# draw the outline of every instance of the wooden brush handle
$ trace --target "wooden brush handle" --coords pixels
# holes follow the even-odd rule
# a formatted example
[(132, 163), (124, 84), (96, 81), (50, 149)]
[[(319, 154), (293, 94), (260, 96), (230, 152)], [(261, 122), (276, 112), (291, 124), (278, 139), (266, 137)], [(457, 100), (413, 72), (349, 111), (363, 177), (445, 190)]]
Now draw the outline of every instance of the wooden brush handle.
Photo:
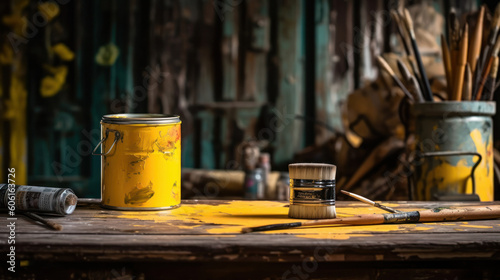
[(302, 222), (302, 226), (323, 225), (339, 224), (360, 225), (369, 225), (389, 223), (404, 223), (427, 222), (449, 221), (466, 220), (495, 219), (500, 217), (500, 205), (493, 205), (495, 206), (455, 208), (436, 208), (429, 210), (396, 213), (392, 214), (368, 214), (342, 218), (318, 220)]
[(491, 67), (493, 63), (494, 57), (490, 57), (490, 58), (487, 63), (480, 78), (478, 88), (475, 99), (477, 100), (481, 100), (482, 94), (486, 80), (490, 71)]
[(363, 215), (358, 215), (350, 217), (342, 218), (331, 219), (317, 220), (302, 222), (302, 226), (325, 225), (339, 224), (358, 225), (368, 225), (383, 224), (385, 221), (383, 214), (365, 214)]
[(462, 97), (464, 79), (464, 75), (466, 66), (464, 65), (457, 65), (456, 68), (454, 76), (455, 80), (455, 83), (453, 89), (453, 93), (451, 98), (448, 98), (452, 101), (460, 101)]
[(494, 206), (476, 207), (471, 207), (451, 209), (447, 208), (437, 208), (429, 210), (420, 211), (420, 222), (429, 222), (446, 221), (469, 220), (493, 219), (500, 218), (500, 205), (492, 205)]

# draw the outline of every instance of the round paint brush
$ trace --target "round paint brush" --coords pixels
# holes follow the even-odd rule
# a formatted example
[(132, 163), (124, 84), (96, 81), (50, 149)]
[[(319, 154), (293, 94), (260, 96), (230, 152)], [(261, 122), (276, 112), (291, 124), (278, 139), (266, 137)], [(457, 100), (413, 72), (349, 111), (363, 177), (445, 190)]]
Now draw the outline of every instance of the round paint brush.
[(336, 166), (329, 164), (305, 163), (289, 164), (290, 190), (290, 197), (289, 218), (316, 219), (336, 218), (335, 205), (335, 186)]
[(368, 204), (391, 213), (398, 213), (402, 211), (397, 210), (392, 208), (373, 201), (369, 199), (359, 195), (349, 192), (342, 190), (341, 191), (342, 193), (360, 201), (364, 203)]

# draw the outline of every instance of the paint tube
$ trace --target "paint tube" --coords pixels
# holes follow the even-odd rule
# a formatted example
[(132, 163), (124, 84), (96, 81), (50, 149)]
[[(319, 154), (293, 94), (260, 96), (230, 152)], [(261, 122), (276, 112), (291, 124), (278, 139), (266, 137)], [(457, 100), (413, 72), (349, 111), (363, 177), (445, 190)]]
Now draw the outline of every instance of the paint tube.
[[(15, 209), (21, 211), (37, 212), (46, 214), (62, 216), (71, 214), (75, 210), (77, 203), (77, 197), (71, 189), (67, 188), (59, 188), (35, 186), (15, 185)], [(9, 184), (0, 184), (0, 209), (4, 209), (8, 208), (8, 203), (14, 193), (9, 190)]]

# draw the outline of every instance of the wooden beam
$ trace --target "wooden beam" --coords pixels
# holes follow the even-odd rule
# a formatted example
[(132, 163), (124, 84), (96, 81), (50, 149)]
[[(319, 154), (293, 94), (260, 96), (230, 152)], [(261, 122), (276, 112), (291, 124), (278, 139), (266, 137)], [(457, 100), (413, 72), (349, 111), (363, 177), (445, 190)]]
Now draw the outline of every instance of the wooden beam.
[(279, 0), (277, 6), (278, 20), (277, 61), (279, 70), (278, 91), (277, 104), (273, 111), (275, 115), (274, 124), (272, 128), (276, 136), (276, 140), (275, 144), (276, 150), (273, 161), (275, 166), (282, 169), (286, 169), (287, 164), (290, 163), (295, 153), (304, 147), (303, 122), (295, 119), (296, 115), (302, 115), (304, 111), (304, 98), (305, 98), (303, 81), (304, 75), (304, 48), (303, 43), (304, 0)]

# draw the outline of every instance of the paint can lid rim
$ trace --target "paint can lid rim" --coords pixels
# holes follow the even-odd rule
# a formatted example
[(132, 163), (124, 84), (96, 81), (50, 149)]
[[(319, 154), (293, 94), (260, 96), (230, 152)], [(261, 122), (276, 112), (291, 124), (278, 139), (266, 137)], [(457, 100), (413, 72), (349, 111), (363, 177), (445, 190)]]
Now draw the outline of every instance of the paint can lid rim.
[(159, 114), (133, 113), (129, 113), (127, 114), (110, 114), (102, 116), (102, 122), (110, 124), (172, 124), (181, 122), (179, 116), (175, 115)]
[(455, 102), (451, 101), (447, 101), (445, 102), (431, 102), (417, 103), (412, 106), (411, 111), (414, 116), (443, 116), (443, 114), (451, 115), (470, 116), (493, 116), (496, 112), (496, 103), (493, 101), (459, 101)]

